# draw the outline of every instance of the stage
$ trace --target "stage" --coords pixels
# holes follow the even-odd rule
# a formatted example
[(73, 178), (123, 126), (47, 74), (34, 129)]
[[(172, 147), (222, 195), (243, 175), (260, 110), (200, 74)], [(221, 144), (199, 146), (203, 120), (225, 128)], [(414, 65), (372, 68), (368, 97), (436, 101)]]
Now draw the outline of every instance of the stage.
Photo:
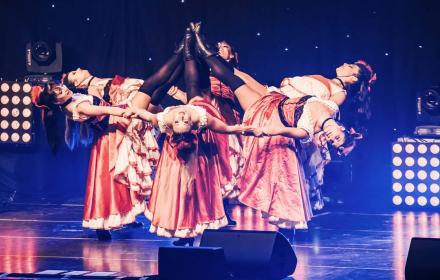
[[(95, 237), (95, 232), (91, 230), (84, 230), (81, 226), (82, 204), (38, 204), (16, 203), (4, 208), (0, 215), (0, 272), (17, 272), (21, 273), (34, 272), (48, 269), (100, 271), (114, 271), (127, 276), (142, 276), (156, 274), (158, 270), (157, 255), (158, 247), (172, 245), (170, 239), (156, 237), (148, 232), (148, 221), (142, 216), (138, 220), (144, 222), (144, 228), (126, 228), (113, 232), (113, 240), (109, 242), (100, 242)], [(310, 224), (308, 231), (297, 231), (293, 246), (298, 259), (298, 265), (292, 277), (297, 280), (309, 279), (404, 279), (404, 269), (411, 236), (440, 238), (440, 215), (436, 213), (391, 212), (385, 213), (358, 213), (333, 211), (319, 213)], [(274, 229), (260, 218), (260, 214), (248, 208), (233, 206), (232, 213), (238, 224), (237, 229), (254, 229), (269, 230)]]

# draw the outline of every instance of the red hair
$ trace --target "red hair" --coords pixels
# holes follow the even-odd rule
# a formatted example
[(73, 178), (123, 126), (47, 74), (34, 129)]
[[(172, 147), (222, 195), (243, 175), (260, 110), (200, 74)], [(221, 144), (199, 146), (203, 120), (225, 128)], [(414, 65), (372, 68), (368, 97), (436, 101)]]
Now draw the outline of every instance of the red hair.
[(188, 161), (191, 154), (195, 149), (196, 144), (197, 140), (196, 136), (192, 133), (191, 132), (187, 132), (185, 133), (174, 133), (171, 138), (171, 142), (173, 145), (174, 149), (175, 149), (180, 160), (186, 162)]

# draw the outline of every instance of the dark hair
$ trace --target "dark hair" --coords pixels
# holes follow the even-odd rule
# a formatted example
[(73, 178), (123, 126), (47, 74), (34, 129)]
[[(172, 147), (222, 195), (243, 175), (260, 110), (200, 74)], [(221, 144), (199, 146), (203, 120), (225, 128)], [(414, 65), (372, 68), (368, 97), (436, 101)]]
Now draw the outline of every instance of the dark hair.
[(34, 92), (32, 98), (34, 103), (37, 107), (41, 109), (42, 113), (42, 122), (46, 132), (47, 140), (53, 154), (56, 154), (59, 144), (58, 129), (57, 124), (56, 111), (59, 107), (54, 104), (55, 100), (55, 96), (50, 90), (51, 84), (46, 84), (43, 90), (36, 95), (38, 96), (34, 96)]
[(196, 137), (193, 133), (189, 132), (184, 132), (186, 133), (174, 133), (171, 137), (171, 141), (174, 145), (175, 150), (176, 149), (179, 159), (185, 162), (187, 162), (188, 161), (191, 154), (194, 151), (195, 147), (195, 143)]

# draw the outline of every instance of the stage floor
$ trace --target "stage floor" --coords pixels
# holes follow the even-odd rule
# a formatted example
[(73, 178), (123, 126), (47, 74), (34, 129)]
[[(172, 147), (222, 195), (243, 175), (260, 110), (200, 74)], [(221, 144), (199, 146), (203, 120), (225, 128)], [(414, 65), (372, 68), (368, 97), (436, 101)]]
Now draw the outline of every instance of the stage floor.
[[(82, 205), (74, 204), (21, 204), (17, 203), (0, 210), (0, 272), (33, 272), (50, 269), (101, 271), (118, 271), (123, 275), (138, 276), (157, 274), (157, 247), (170, 245), (172, 240), (155, 236), (148, 232), (148, 223), (144, 217), (139, 216), (138, 220), (144, 222), (144, 228), (136, 229), (122, 229), (114, 232), (112, 242), (100, 242), (96, 240), (94, 231), (81, 228)], [(393, 212), (380, 214), (341, 212), (324, 212), (316, 216), (310, 224), (308, 231), (297, 231), (293, 246), (298, 258), (298, 265), (292, 277), (297, 280), (311, 279), (404, 279), (404, 267), (411, 237), (440, 237), (440, 215), (436, 213)], [(253, 229), (270, 230), (274, 228), (261, 219), (259, 213), (240, 206), (233, 206), (232, 213), (238, 224), (237, 229)]]

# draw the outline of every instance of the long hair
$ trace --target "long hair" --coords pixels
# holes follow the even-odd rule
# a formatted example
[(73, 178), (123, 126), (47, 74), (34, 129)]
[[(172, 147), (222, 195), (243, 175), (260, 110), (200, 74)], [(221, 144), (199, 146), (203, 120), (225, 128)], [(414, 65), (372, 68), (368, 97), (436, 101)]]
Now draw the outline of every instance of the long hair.
[(171, 141), (172, 145), (177, 152), (178, 158), (184, 162), (188, 161), (191, 154), (195, 149), (197, 137), (194, 134), (190, 132), (185, 132), (187, 133), (174, 133), (171, 137)]
[(376, 82), (377, 78), (376, 74), (370, 65), (366, 62), (362, 60), (357, 60), (354, 64), (358, 66), (360, 70), (358, 77), (358, 81), (354, 84), (350, 85), (348, 88), (349, 101), (350, 113), (353, 117), (350, 122), (352, 127), (366, 135), (367, 131), (367, 123), (371, 118), (372, 114), (371, 105), (371, 99), (372, 85)]
[(41, 110), (41, 116), (42, 122), (46, 132), (47, 140), (53, 154), (56, 154), (59, 146), (59, 140), (57, 123), (56, 116), (56, 110), (59, 108), (54, 104), (55, 98), (54, 94), (49, 91), (49, 85), (45, 85), (44, 88), (39, 86), (34, 86), (31, 91), (32, 101), (35, 106)]

